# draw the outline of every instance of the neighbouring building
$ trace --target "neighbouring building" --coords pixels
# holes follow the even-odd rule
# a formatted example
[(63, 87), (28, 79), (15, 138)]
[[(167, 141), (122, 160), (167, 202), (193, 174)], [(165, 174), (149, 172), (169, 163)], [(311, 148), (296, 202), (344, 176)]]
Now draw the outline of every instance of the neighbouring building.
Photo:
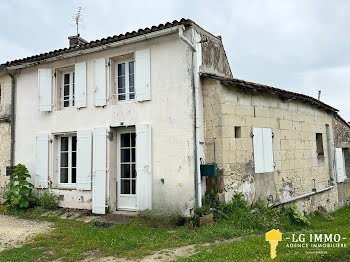
[[(295, 201), (304, 211), (311, 211), (321, 205), (330, 210), (337, 208), (339, 195), (334, 164), (334, 141), (337, 110), (311, 97), (237, 79), (233, 77), (220, 36), (213, 36), (188, 18), (90, 42), (78, 36), (69, 37), (70, 47), (2, 64), (16, 77), (15, 163), (27, 165), (38, 195), (47, 190), (61, 197), (60, 205), (64, 207), (90, 209), (95, 213), (118, 210), (141, 211), (149, 209), (158, 214), (177, 214), (190, 215), (196, 206), (200, 206), (202, 197), (206, 190), (217, 190), (222, 201), (230, 201), (235, 191), (243, 192), (247, 200), (253, 202), (259, 198), (269, 198), (272, 204), (278, 205)], [(200, 176), (204, 164), (217, 164), (218, 170), (216, 179)], [(347, 191), (342, 195), (343, 199), (348, 195)]]
[(9, 165), (10, 167), (10, 146), (11, 142), (10, 131), (10, 121), (11, 89), (11, 79), (2, 72), (0, 70), (0, 198), (1, 198), (8, 182), (9, 178), (6, 174), (6, 170)]

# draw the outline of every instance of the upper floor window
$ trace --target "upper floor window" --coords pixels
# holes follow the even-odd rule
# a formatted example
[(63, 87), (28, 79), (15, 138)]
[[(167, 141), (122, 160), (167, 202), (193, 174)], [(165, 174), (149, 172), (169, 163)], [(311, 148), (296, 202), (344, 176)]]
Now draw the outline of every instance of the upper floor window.
[(61, 90), (61, 104), (62, 108), (69, 107), (73, 107), (75, 104), (75, 73), (73, 72), (68, 72), (70, 73), (66, 73), (62, 74), (63, 78), (62, 84), (63, 82), (63, 87)]
[(118, 101), (132, 100), (135, 99), (135, 93), (134, 72), (134, 61), (124, 61), (126, 62), (119, 63), (117, 64), (115, 68), (116, 68), (116, 89), (117, 93), (116, 96), (118, 97)]

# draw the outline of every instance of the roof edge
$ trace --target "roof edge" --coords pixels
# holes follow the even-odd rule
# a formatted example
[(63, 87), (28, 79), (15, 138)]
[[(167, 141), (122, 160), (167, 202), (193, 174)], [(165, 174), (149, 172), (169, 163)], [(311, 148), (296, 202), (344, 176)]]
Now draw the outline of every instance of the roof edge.
[(266, 85), (256, 83), (235, 78), (213, 74), (212, 73), (200, 72), (200, 76), (205, 78), (209, 78), (218, 80), (224, 85), (238, 85), (244, 88), (247, 88), (254, 91), (256, 90), (270, 93), (277, 94), (282, 98), (289, 100), (297, 99), (303, 102), (309, 102), (313, 105), (323, 108), (336, 114), (339, 110), (330, 106), (326, 104), (321, 101), (309, 96), (302, 94), (293, 92), (278, 88)]

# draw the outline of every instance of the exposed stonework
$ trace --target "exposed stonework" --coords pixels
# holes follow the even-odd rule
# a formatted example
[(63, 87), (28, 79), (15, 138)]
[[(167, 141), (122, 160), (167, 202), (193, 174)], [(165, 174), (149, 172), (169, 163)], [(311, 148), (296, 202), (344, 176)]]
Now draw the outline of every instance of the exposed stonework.
[[(243, 192), (248, 201), (253, 202), (260, 198), (273, 198), (274, 202), (287, 199), (311, 192), (315, 186), (318, 190), (329, 186), (330, 177), (327, 150), (327, 143), (326, 124), (332, 125), (332, 114), (311, 105), (294, 100), (284, 102), (277, 96), (260, 92), (245, 91), (237, 86), (224, 86), (218, 80), (202, 78), (204, 102), (205, 136), (207, 143), (216, 138), (216, 161), (219, 168), (223, 170), (222, 177), (224, 185), (220, 192), (222, 198), (229, 202), (235, 191)], [(271, 173), (255, 174), (253, 151), (252, 127), (271, 127), (274, 135), (273, 144), (275, 171)], [(317, 194), (310, 198), (297, 201), (296, 203), (303, 211), (310, 211), (316, 209), (320, 205), (324, 206), (329, 210), (334, 210), (337, 206), (337, 189), (335, 186), (332, 190)], [(316, 133), (322, 133), (324, 153), (321, 157), (316, 151)], [(213, 159), (213, 147), (206, 146), (206, 159)], [(237, 126), (241, 127), (241, 138), (235, 138), (235, 130)]]
[(0, 105), (0, 202), (5, 188), (9, 180), (9, 179), (6, 175), (6, 166), (10, 166), (10, 126), (9, 122), (10, 114), (11, 89), (11, 81), (9, 77), (0, 75), (1, 98)]

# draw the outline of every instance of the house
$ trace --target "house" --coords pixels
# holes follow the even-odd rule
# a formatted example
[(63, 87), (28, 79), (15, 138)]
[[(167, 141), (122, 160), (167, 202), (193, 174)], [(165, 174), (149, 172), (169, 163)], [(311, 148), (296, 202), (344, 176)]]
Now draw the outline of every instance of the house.
[[(222, 201), (230, 201), (235, 191), (242, 191), (248, 201), (253, 202), (260, 198), (269, 198), (272, 204), (277, 205), (296, 201), (303, 210), (310, 210), (322, 205), (333, 211), (338, 205), (338, 193), (333, 162), (334, 148), (333, 138), (336, 109), (308, 96), (236, 79), (232, 74), (220, 36), (215, 36), (188, 19), (176, 21), (94, 41), (88, 42), (78, 35), (69, 37), (70, 47), (6, 63), (1, 66), (15, 76), (16, 100), (13, 106), (15, 114), (14, 162), (26, 165), (32, 175), (31, 182), (35, 184), (35, 191), (38, 195), (47, 190), (59, 196), (62, 207), (89, 209), (98, 214), (118, 210), (136, 211), (151, 210), (157, 214), (174, 214), (191, 215), (195, 207), (201, 206), (202, 195), (208, 190), (217, 190)], [(216, 178), (201, 176), (202, 164), (206, 164), (214, 170), (218, 170)]]

